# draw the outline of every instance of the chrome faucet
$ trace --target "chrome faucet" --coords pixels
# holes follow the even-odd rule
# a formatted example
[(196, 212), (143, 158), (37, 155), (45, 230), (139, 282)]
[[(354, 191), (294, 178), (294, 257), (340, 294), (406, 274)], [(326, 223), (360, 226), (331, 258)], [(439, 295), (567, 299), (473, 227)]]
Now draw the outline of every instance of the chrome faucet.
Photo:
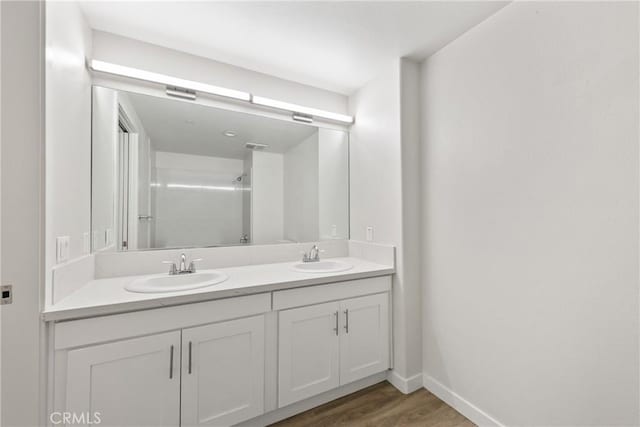
[(302, 261), (305, 262), (319, 262), (320, 260), (320, 251), (317, 245), (313, 245), (309, 252), (307, 253), (303, 253), (303, 257)]
[(171, 275), (187, 274), (196, 273), (196, 268), (195, 263), (202, 260), (201, 258), (197, 259), (194, 259), (190, 261), (187, 268), (187, 259), (185, 253), (180, 254), (180, 262), (178, 267), (175, 262), (169, 261), (163, 261), (164, 264), (170, 264), (170, 266), (168, 274)]

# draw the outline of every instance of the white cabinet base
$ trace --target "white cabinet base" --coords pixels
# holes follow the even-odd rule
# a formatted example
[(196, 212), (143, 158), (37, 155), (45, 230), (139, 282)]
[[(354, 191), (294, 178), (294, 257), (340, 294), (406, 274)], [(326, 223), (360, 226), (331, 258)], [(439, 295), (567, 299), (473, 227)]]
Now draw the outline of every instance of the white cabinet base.
[(181, 427), (206, 425), (221, 426), (232, 425), (264, 413), (264, 316), (247, 318), (186, 329), (182, 331), (182, 390)]
[(388, 295), (384, 293), (345, 300), (341, 302), (341, 313), (343, 317), (342, 328), (340, 336), (340, 383), (343, 385), (382, 371), (389, 368), (389, 332)]
[(386, 370), (390, 367), (389, 362), (389, 297), (388, 292), (279, 311), (278, 386), (278, 407), (283, 407), (338, 387)]
[(236, 423), (251, 425), (267, 425), (385, 380), (390, 366), (390, 302), (391, 276), (287, 290), (201, 303), (62, 322), (50, 327), (52, 382), (50, 390), (49, 412), (64, 410), (80, 413), (103, 410), (102, 425), (144, 425), (165, 426), (230, 425)]
[(281, 407), (310, 397), (340, 386), (338, 337), (339, 331), (339, 302), (331, 302), (311, 306), (281, 311), (279, 317), (279, 357), (278, 406)]
[(180, 331), (175, 331), (162, 334), (126, 340), (84, 348), (69, 351), (67, 360), (66, 411), (78, 416), (83, 415), (96, 423), (99, 418), (101, 426), (178, 426), (180, 410), (180, 380), (179, 369)]

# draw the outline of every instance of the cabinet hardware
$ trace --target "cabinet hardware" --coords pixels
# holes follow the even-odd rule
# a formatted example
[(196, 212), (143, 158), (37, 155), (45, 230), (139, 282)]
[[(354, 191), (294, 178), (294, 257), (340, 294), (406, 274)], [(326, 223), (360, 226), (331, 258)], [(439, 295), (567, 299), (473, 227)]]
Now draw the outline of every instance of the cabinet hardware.
[(170, 348), (170, 362), (169, 379), (171, 379), (173, 378), (173, 374), (174, 356), (174, 345), (171, 345)]
[(188, 348), (188, 374), (191, 374), (192, 372), (192, 343), (193, 342), (189, 341)]
[(345, 329), (346, 333), (349, 333), (349, 310), (347, 309), (344, 311), (345, 315)]
[(339, 312), (337, 311), (334, 313), (335, 317), (335, 328), (333, 329), (335, 332), (336, 336), (340, 333), (338, 332), (339, 328), (338, 323)]

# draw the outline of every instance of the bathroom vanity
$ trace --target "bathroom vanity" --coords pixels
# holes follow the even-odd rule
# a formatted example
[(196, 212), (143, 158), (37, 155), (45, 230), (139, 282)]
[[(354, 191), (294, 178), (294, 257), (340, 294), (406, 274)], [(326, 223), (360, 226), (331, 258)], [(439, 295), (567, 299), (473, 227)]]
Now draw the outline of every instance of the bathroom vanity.
[[(92, 61), (92, 70), (101, 80), (92, 89), (92, 156), (91, 233), (86, 233), (84, 245), (91, 254), (68, 261), (62, 237), (56, 251), (56, 265), (48, 279), (42, 316), (46, 324), (49, 351), (47, 414), (85, 414), (82, 422), (113, 426), (266, 425), (385, 379), (391, 364), (391, 292), (395, 258), (394, 247), (349, 241), (349, 125), (353, 117), (320, 116), (280, 115), (268, 109), (241, 107), (200, 93), (185, 97), (173, 88), (154, 89), (104, 79), (104, 62)], [(250, 97), (254, 107), (260, 97)]]
[(98, 412), (104, 425), (153, 425), (157, 426), (232, 425), (248, 421), (250, 425), (267, 424), (382, 380), (391, 366), (390, 313), (391, 276), (393, 272), (393, 248), (388, 248), (390, 264), (385, 264), (351, 256), (328, 259), (326, 266), (347, 265), (349, 270), (323, 273), (299, 271), (299, 262), (283, 262), (204, 270), (229, 276), (224, 282), (191, 290), (157, 293), (129, 292), (126, 287), (136, 281), (165, 274), (122, 276), (92, 280), (44, 311), (43, 318), (48, 321), (51, 354), (50, 403), (52, 411), (92, 414)]

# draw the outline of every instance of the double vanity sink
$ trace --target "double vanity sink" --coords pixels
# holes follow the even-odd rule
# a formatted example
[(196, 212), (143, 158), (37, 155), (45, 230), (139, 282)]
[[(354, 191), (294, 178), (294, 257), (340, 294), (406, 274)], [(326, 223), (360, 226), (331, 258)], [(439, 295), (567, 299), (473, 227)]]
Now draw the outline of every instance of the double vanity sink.
[[(346, 281), (394, 273), (391, 257), (389, 263), (382, 263), (352, 256), (332, 257), (310, 262), (282, 262), (222, 267), (213, 266), (209, 257), (205, 257), (203, 268), (191, 273), (181, 274), (169, 274), (165, 272), (131, 273), (108, 277), (98, 277), (90, 279), (68, 295), (47, 306), (42, 314), (44, 321), (60, 321), (127, 312), (137, 310), (158, 308), (173, 305), (221, 299), (317, 285), (325, 283)], [(141, 257), (146, 254), (137, 254)]]
[[(391, 276), (394, 272), (393, 249), (350, 243), (349, 250), (333, 251), (334, 257), (307, 256), (299, 261), (259, 263), (232, 266), (238, 258), (222, 259), (226, 252), (241, 251), (252, 261), (268, 251), (278, 257), (275, 248), (244, 248), (194, 253), (203, 258), (201, 270), (181, 256), (177, 266), (171, 262), (169, 272), (158, 273), (161, 254), (126, 254), (136, 258), (136, 271), (127, 271), (119, 264), (113, 264), (121, 275), (103, 276), (108, 265), (101, 259), (96, 269), (100, 274), (46, 308), (43, 313), (52, 349), (48, 356), (53, 370), (49, 387), (51, 409), (83, 414), (99, 407), (105, 424), (126, 426), (141, 425), (176, 426), (219, 425), (267, 425), (306, 408), (334, 399), (384, 380), (391, 366)], [(113, 405), (114, 396), (123, 396)]]
[[(193, 272), (188, 270), (183, 273), (176, 272), (172, 274), (161, 274), (145, 276), (139, 278), (125, 285), (125, 289), (130, 292), (143, 293), (159, 293), (185, 291), (217, 285), (225, 281), (229, 278), (228, 274), (218, 270), (208, 270)], [(297, 263), (291, 266), (291, 270), (297, 272), (315, 274), (340, 272), (352, 269), (354, 265), (341, 261), (330, 260), (328, 261), (317, 261)]]

